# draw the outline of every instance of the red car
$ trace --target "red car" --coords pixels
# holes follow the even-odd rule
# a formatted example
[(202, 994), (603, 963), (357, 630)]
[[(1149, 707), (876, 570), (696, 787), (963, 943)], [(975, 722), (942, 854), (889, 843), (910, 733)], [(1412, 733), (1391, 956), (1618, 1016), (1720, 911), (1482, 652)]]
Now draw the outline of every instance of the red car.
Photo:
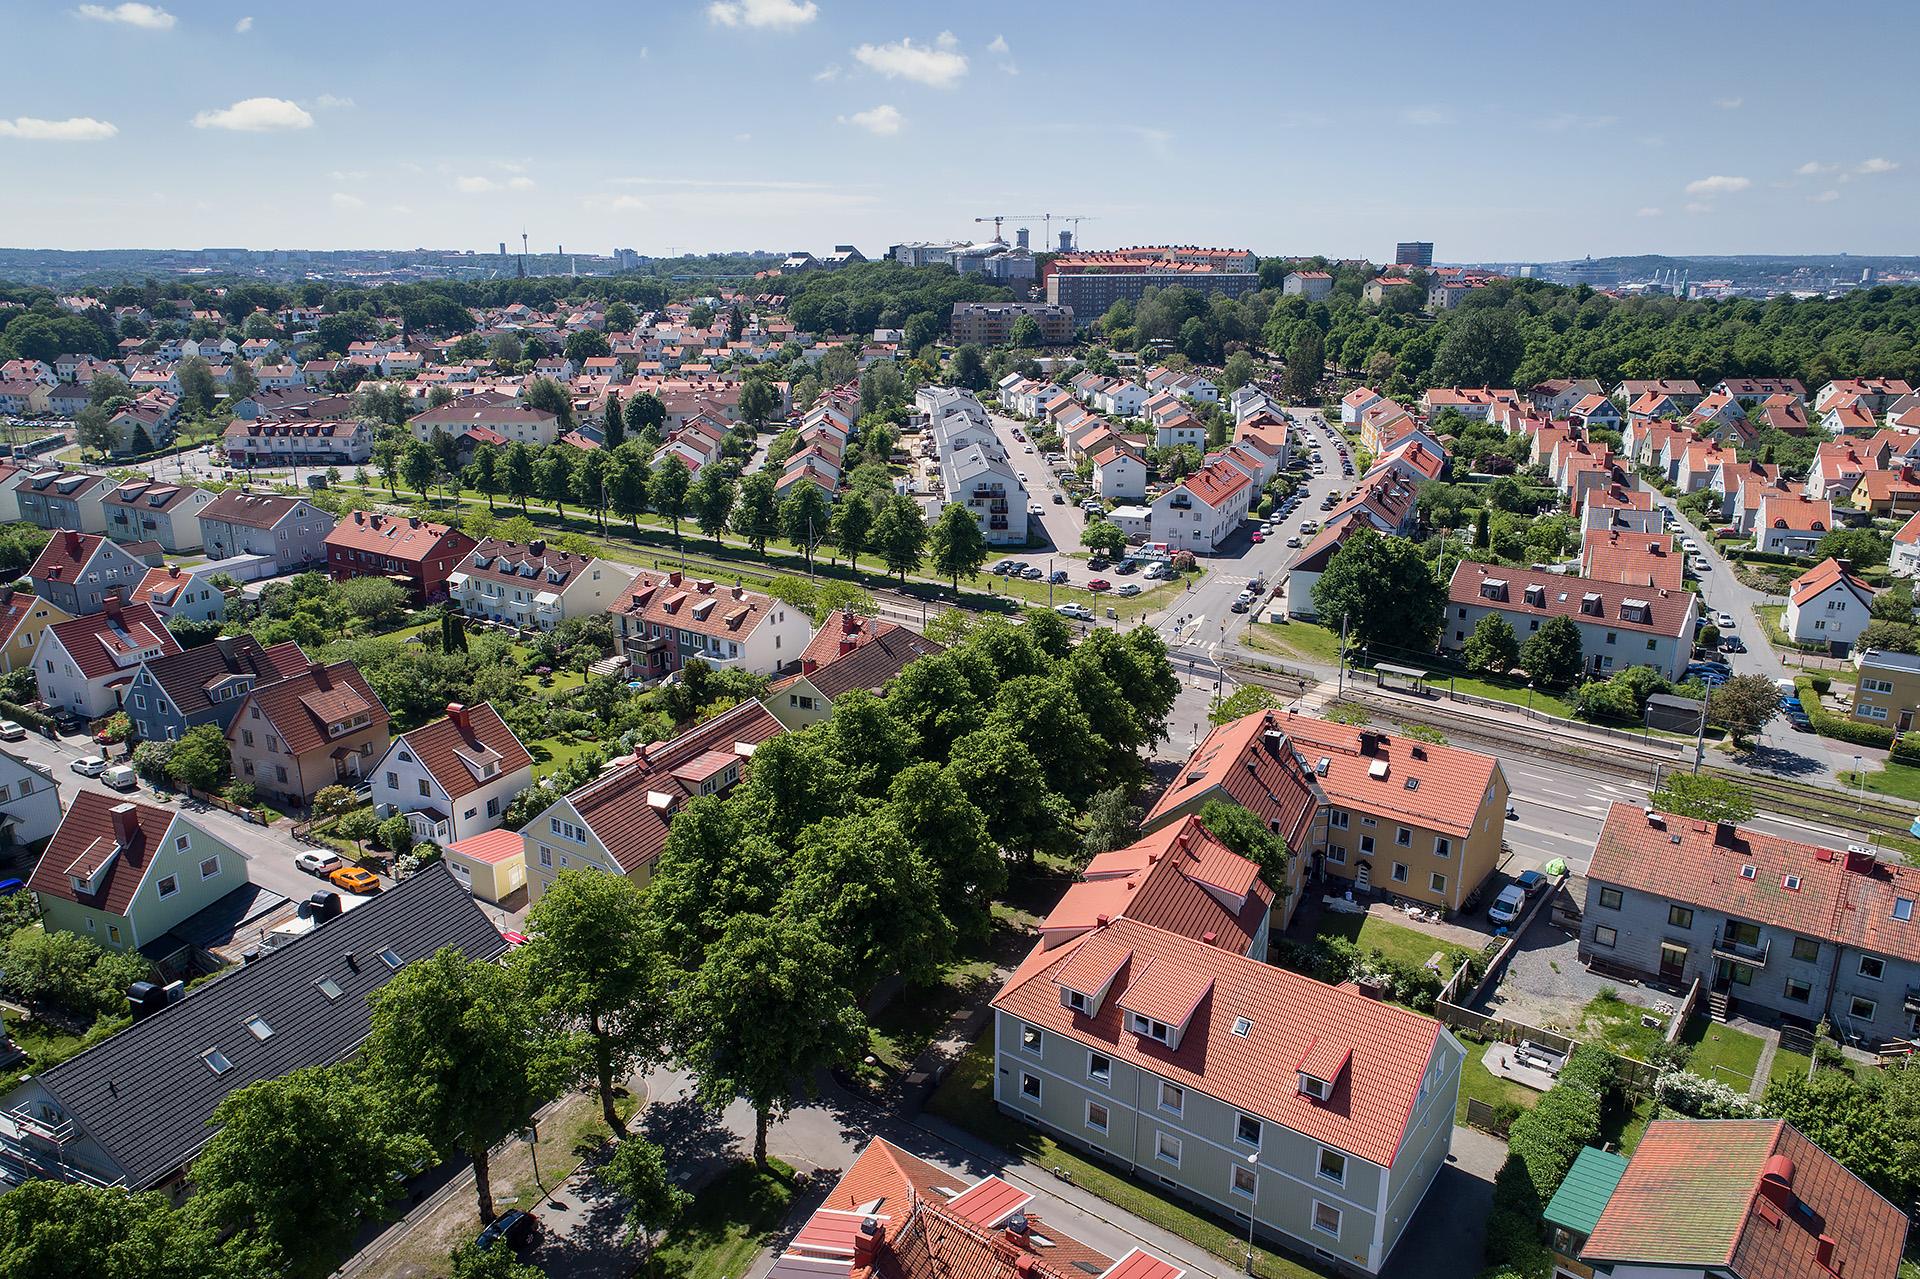
[(1259, 531), (1255, 531), (1250, 536), (1251, 543), (1262, 543), (1265, 539), (1265, 534)]
[(1111, 589), (1111, 583), (1105, 579), (1097, 578), (1088, 582), (1087, 587), (1088, 590), (1097, 592), (1104, 591)]

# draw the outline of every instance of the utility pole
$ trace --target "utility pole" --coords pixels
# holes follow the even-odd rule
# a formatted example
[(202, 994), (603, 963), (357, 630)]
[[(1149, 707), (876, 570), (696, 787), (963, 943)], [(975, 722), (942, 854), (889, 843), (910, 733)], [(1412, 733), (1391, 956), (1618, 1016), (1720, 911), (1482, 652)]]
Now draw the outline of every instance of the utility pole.
[(1336, 696), (1342, 695), (1344, 691), (1344, 673), (1347, 649), (1348, 627), (1348, 615), (1343, 612), (1342, 621), (1340, 651), (1338, 655), (1338, 670)]
[(1695, 757), (1692, 772), (1697, 775), (1700, 771), (1704, 753), (1704, 732), (1710, 713), (1713, 686), (1710, 682), (1706, 687), (1706, 699), (1703, 705), (1701, 720), (1696, 739)]

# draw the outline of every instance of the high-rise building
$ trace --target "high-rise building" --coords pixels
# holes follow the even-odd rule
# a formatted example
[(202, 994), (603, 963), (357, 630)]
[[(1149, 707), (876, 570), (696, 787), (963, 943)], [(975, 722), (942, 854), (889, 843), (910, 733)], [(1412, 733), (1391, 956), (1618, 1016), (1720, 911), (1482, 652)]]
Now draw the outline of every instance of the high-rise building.
[(1429, 242), (1401, 242), (1396, 245), (1394, 264), (1424, 269), (1432, 267), (1433, 255), (1433, 244)]

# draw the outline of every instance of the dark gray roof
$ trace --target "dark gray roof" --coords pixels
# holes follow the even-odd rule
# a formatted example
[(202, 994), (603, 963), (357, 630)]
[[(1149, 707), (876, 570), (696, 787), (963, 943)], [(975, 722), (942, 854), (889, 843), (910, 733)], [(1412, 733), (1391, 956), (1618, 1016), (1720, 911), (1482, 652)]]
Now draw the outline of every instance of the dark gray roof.
[[(38, 1076), (38, 1082), (98, 1145), (133, 1190), (154, 1187), (186, 1165), (212, 1135), (207, 1121), (225, 1095), (255, 1081), (283, 1076), (298, 1068), (334, 1064), (350, 1055), (370, 1031), (370, 997), (394, 972), (379, 956), (388, 949), (410, 963), (452, 945), (474, 959), (495, 959), (508, 945), (468, 892), (440, 862), (324, 925), (308, 936), (206, 984), (182, 1000)], [(232, 1067), (217, 1076), (202, 1056), (216, 1047)], [(255, 1015), (265, 1018), (273, 1033), (261, 1041), (244, 1024)], [(342, 992), (331, 1000), (317, 985), (329, 977)]]

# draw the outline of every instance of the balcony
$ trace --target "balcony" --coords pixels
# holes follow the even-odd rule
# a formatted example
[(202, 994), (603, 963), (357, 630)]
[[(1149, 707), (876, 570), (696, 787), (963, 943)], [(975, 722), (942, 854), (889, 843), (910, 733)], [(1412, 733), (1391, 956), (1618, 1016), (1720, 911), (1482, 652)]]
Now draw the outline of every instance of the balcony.
[(1740, 963), (1751, 967), (1765, 968), (1770, 950), (1770, 941), (1763, 941), (1757, 945), (1738, 941), (1722, 933), (1715, 936), (1711, 950), (1714, 957)]
[(1910, 1014), (1920, 1015), (1920, 987), (1909, 987), (1906, 992), (1904, 1000), (1904, 1010)]

